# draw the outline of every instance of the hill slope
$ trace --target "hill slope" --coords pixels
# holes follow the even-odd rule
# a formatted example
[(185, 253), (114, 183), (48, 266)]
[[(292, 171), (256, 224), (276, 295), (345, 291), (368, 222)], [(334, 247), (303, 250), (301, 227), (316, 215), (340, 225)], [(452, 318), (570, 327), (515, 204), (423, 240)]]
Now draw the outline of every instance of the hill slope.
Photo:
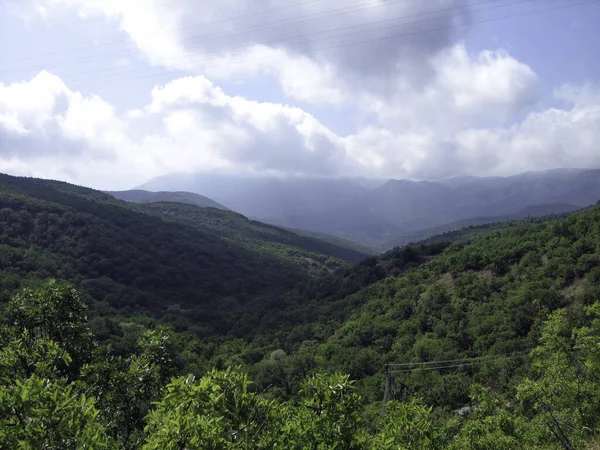
[[(176, 203), (154, 203), (143, 207), (123, 203), (103, 194), (60, 183), (0, 177), (0, 286), (6, 289), (58, 272), (113, 303), (115, 310), (94, 302), (89, 333), (83, 308), (72, 289), (49, 282), (40, 292), (26, 291), (16, 296), (7, 310), (11, 325), (0, 332), (4, 403), (8, 406), (1, 420), (15, 441), (48, 423), (48, 405), (60, 404), (55, 416), (62, 420), (65, 404), (80, 414), (97, 402), (101, 415), (91, 412), (83, 419), (131, 449), (153, 442), (154, 447), (189, 446), (186, 439), (194, 433), (206, 440), (207, 424), (232, 423), (214, 433), (214, 448), (239, 448), (238, 434), (250, 448), (286, 448), (304, 438), (298, 448), (308, 448), (327, 437), (327, 449), (340, 447), (340, 429), (346, 439), (342, 447), (369, 450), (400, 448), (500, 449), (513, 448), (582, 448), (600, 432), (598, 415), (600, 362), (597, 343), (600, 324), (600, 205), (570, 214), (519, 222), (504, 222), (464, 230), (365, 260), (353, 267), (312, 278), (305, 258), (327, 258), (288, 247), (293, 254), (282, 258), (281, 247), (296, 240), (290, 232), (254, 222), (234, 213)], [(48, 336), (75, 354), (74, 367), (59, 363)], [(20, 419), (25, 398), (29, 412), (37, 427)], [(296, 271), (287, 272), (279, 265), (297, 261)], [(151, 309), (131, 308), (131, 301), (146, 302)], [(386, 413), (379, 415), (385, 387), (387, 400)], [(85, 405), (70, 393), (85, 393)], [(199, 268), (197, 257), (207, 257), (207, 265)], [(241, 369), (255, 381), (250, 389)], [(78, 431), (64, 430), (65, 442)], [(170, 332), (156, 325), (172, 325)], [(206, 376), (198, 381), (189, 373)]]
[[(231, 308), (262, 296), (272, 296), (314, 276), (345, 264), (331, 255), (360, 259), (359, 253), (309, 238), (300, 237), (288, 231), (250, 221), (234, 213), (182, 204), (168, 204), (134, 205), (117, 200), (104, 193), (59, 182), (0, 175), (0, 296), (4, 301), (14, 289), (47, 277), (71, 280), (84, 289), (96, 300), (105, 301), (123, 311), (139, 309), (157, 312), (173, 304), (195, 308), (194, 320), (211, 322), (211, 326), (217, 326), (219, 316)], [(211, 226), (206, 220), (202, 223), (165, 216), (165, 208), (205, 217), (212, 214), (215, 218)], [(226, 228), (215, 223), (224, 218), (230, 222)], [(324, 255), (315, 250), (332, 253)]]
[(157, 212), (169, 220), (178, 221), (202, 230), (209, 230), (227, 239), (241, 244), (246, 247), (262, 251), (268, 246), (275, 252), (288, 252), (294, 248), (300, 249), (306, 252), (328, 255), (349, 262), (359, 262), (367, 256), (366, 251), (354, 248), (355, 246), (342, 240), (330, 242), (318, 237), (304, 235), (300, 233), (255, 221), (235, 212), (219, 210), (214, 208), (205, 208), (178, 203), (162, 202), (155, 202), (144, 206), (147, 210)]
[(401, 234), (385, 240), (379, 243), (376, 248), (381, 251), (385, 251), (391, 248), (397, 247), (425, 240), (431, 237), (441, 237), (441, 235), (463, 230), (472, 227), (477, 227), (482, 225), (530, 219), (552, 215), (565, 215), (568, 213), (579, 209), (577, 206), (564, 204), (556, 204), (534, 205), (523, 209), (513, 213), (495, 217), (479, 217), (468, 219), (458, 221), (432, 228)]
[(534, 223), (501, 224), (503, 229), (490, 225), (472, 234), (473, 238), (444, 248), (436, 243), (395, 251), (378, 258), (371, 258), (346, 271), (298, 288), (286, 296), (284, 303), (265, 303), (258, 308), (234, 319), (245, 336), (252, 336), (237, 356), (243, 361), (249, 355), (264, 354), (266, 359), (251, 368), (261, 389), (283, 388), (298, 381), (294, 373), (289, 373), (275, 382), (267, 373), (272, 369), (268, 355), (281, 349), (287, 354), (280, 363), (294, 365), (301, 358), (310, 367), (331, 371), (340, 370), (358, 380), (362, 391), (372, 402), (382, 399), (385, 376), (385, 364), (451, 360), (477, 357), (496, 358), (496, 361), (448, 370), (406, 373), (397, 378), (407, 393), (417, 393), (430, 404), (456, 408), (468, 402), (469, 387), (475, 380), (502, 390), (509, 389), (512, 377), (524, 376), (528, 362), (520, 356), (536, 345), (542, 322), (556, 309), (568, 306), (575, 316), (600, 297), (600, 206), (564, 218), (555, 218)]

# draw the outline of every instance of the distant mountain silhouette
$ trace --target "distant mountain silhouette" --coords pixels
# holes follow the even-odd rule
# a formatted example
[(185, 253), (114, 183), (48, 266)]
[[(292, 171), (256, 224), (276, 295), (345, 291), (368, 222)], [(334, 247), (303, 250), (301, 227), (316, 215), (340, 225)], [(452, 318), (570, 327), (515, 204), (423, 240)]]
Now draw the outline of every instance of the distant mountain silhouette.
[(168, 202), (189, 204), (204, 207), (212, 207), (224, 210), (229, 209), (211, 199), (202, 195), (190, 192), (182, 192), (184, 191), (172, 192), (165, 191), (157, 192), (153, 192), (137, 189), (139, 190), (115, 191), (104, 191), (108, 194), (118, 199), (134, 203), (147, 203)]
[(508, 177), (462, 177), (437, 181), (371, 180), (356, 178), (322, 179), (299, 178), (249, 177), (213, 174), (172, 174), (153, 179), (140, 188), (157, 191), (184, 190), (205, 195), (240, 213), (280, 226), (330, 234), (371, 247), (382, 248), (399, 235), (421, 231), (468, 219), (495, 218), (513, 215), (532, 207), (541, 207), (540, 214), (534, 208), (530, 212), (531, 216), (546, 214), (546, 205), (562, 205), (574, 209), (594, 204), (600, 197), (600, 169), (558, 169), (540, 172), (530, 172)]

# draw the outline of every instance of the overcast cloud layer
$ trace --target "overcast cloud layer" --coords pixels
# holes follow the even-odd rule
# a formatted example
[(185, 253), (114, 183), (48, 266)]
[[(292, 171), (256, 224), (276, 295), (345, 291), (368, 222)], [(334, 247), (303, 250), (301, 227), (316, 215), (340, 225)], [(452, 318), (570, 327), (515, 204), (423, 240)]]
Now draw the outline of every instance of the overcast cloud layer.
[[(299, 1), (293, 11), (273, 2), (228, 0), (212, 1), (178, 0), (168, 5), (162, 0), (43, 0), (28, 4), (28, 14), (41, 15), (48, 23), (66, 16), (78, 21), (105, 19), (108, 27), (118, 26), (136, 46), (136, 52), (114, 56), (128, 59), (123, 74), (144, 75), (149, 68), (163, 67), (173, 72), (172, 81), (153, 87), (145, 103), (125, 111), (96, 95), (83, 95), (49, 68), (19, 82), (0, 83), (0, 172), (56, 178), (101, 188), (129, 188), (161, 174), (185, 171), (221, 171), (278, 175), (355, 176), (430, 179), (461, 175), (503, 175), (561, 167), (600, 167), (600, 80), (592, 76), (589, 83), (555, 86), (556, 108), (538, 108), (540, 74), (501, 47), (473, 53), (466, 42), (467, 27), (456, 27), (472, 20), (479, 9), (494, 6), (493, 2), (457, 0), (417, 1)], [(251, 90), (244, 96), (228, 94), (220, 85), (250, 82), (265, 78), (277, 84), (286, 104), (253, 100)], [(344, 136), (326, 127), (318, 116), (338, 107), (358, 111), (367, 118)], [(212, 23), (199, 28), (200, 21)], [(271, 8), (271, 13), (255, 14)]]

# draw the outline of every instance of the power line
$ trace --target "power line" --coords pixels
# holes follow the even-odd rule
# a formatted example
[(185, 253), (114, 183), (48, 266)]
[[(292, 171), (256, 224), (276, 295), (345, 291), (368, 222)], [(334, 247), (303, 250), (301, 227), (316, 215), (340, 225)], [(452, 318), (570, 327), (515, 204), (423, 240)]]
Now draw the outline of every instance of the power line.
[[(223, 21), (229, 20), (241, 17), (244, 17), (252, 15), (261, 14), (265, 12), (278, 11), (276, 10), (287, 9), (293, 7), (301, 6), (301, 5), (320, 2), (325, 0), (310, 0), (308, 1), (302, 2), (281, 7), (259, 11), (254, 13), (245, 14), (240, 16), (236, 16), (229, 18), (223, 19)], [(176, 0), (154, 5), (157, 7), (166, 7), (174, 4), (183, 3), (190, 0)], [(206, 0), (195, 0), (201, 2)]]
[[(203, 55), (216, 55), (209, 58), (206, 58), (202, 61), (210, 61), (220, 58), (219, 51), (250, 47), (254, 45), (265, 45), (269, 43), (276, 43), (291, 39), (296, 39), (303, 36), (295, 36), (282, 39), (247, 45), (228, 48), (210, 52), (197, 52), (191, 53), (188, 57), (169, 64), (159, 64), (164, 68), (172, 68), (177, 69), (179, 65), (196, 63), (196, 57)], [(310, 40), (288, 44), (291, 46), (296, 46), (313, 43), (325, 40), (343, 38), (354, 35), (391, 28), (404, 27), (415, 24), (444, 19), (449, 16), (442, 16), (404, 23), (389, 25), (385, 27), (379, 27), (375, 29), (362, 30), (341, 34), (334, 36)], [(147, 63), (132, 65), (131, 67), (143, 66), (143, 68), (135, 70), (124, 70), (112, 68), (99, 69), (68, 74), (64, 75), (66, 77), (91, 74), (103, 72), (115, 72), (97, 76), (87, 77), (75, 80), (78, 81), (84, 81), (103, 78), (126, 73), (136, 73), (143, 72), (154, 71), (158, 68), (152, 67), (147, 67)], [(410, 18), (432, 13), (448, 11), (447, 9), (409, 16), (403, 16), (392, 19), (353, 26), (343, 27), (323, 32), (313, 33), (312, 35), (328, 33), (341, 30), (368, 26), (372, 26), (379, 23)], [(488, 11), (500, 7), (512, 6), (531, 2), (536, 0), (519, 0), (512, 3), (478, 9), (474, 12)], [(499, 0), (486, 0), (478, 5), (494, 2)], [(245, 55), (244, 51), (227, 56), (236, 56)], [(433, 30), (425, 30), (425, 32), (434, 31), (447, 28), (443, 27)], [(420, 34), (421, 30), (417, 32), (404, 35)], [(239, 62), (234, 61), (224, 65), (235, 64)], [(39, 68), (49, 68), (53, 66), (41, 66)], [(287, 54), (302, 53), (300, 52), (291, 52)], [(206, 67), (220, 67), (220, 65)], [(361, 43), (365, 41), (359, 41), (355, 43)], [(341, 45), (335, 45), (332, 47), (338, 47)], [(318, 48), (314, 50), (322, 50)]]
[[(449, 369), (473, 366), (481, 364), (488, 362), (503, 360), (508, 360), (517, 358), (520, 356), (498, 356), (493, 358), (483, 358), (479, 360), (457, 364), (454, 364), (442, 366), (434, 366), (434, 365), (423, 367), (419, 367), (407, 369), (397, 370), (390, 370), (389, 373), (393, 374), (414, 372), (419, 371), (428, 371), (445, 369)], [(430, 363), (435, 365), (435, 362)]]
[[(233, 33), (225, 31), (202, 35), (183, 40), (182, 43), (194, 42), (201, 39), (219, 36), (223, 38), (243, 34), (242, 31), (251, 32), (261, 31), (283, 22), (282, 26), (294, 25), (312, 20), (319, 20), (321, 15), (325, 19), (329, 13), (335, 12), (335, 15), (352, 13), (394, 4), (410, 2), (415, 0), (389, 0), (383, 3), (378, 0), (373, 0), (367, 3), (328, 10), (297, 17), (291, 17), (261, 24), (253, 25), (238, 29)], [(230, 21), (233, 18), (228, 18), (215, 21), (186, 26), (152, 34), (152, 36), (171, 33)], [(85, 57), (80, 59), (103, 59), (103, 57), (118, 56), (130, 53), (143, 53), (146, 49), (161, 47), (159, 46), (150, 46), (143, 49), (123, 50), (115, 52)], [(45, 54), (38, 55), (37, 57), (95, 48), (104, 45), (111, 45), (116, 43), (129, 42), (130, 38), (101, 44), (82, 47), (72, 50), (67, 50)], [(234, 19), (275, 11), (284, 8), (277, 8), (273, 9), (252, 13), (235, 17)], [(32, 66), (20, 69), (10, 69), (13, 70), (32, 70), (38, 67)], [(33, 57), (26, 57), (4, 62), (12, 62), (27, 59), (31, 59)], [(301, 4), (314, 3), (321, 0), (312, 0)], [(283, 23), (291, 20), (296, 22), (291, 23)], [(79, 59), (66, 61), (68, 63)], [(370, 7), (365, 5), (373, 4)]]
[[(193, 63), (198, 56), (205, 55), (217, 55), (204, 60), (211, 60), (220, 58), (219, 52), (244, 48), (251, 48), (257, 45), (265, 45), (283, 42), (289, 40), (301, 38), (308, 35), (297, 35), (297, 36), (282, 38), (274, 40), (249, 44), (210, 51), (195, 52), (191, 53), (185, 58), (169, 64), (154, 63), (166, 67), (171, 66), (175, 67), (180, 64)], [(391, 25), (383, 27), (379, 27), (373, 30), (361, 30), (350, 33), (346, 33), (338, 35), (288, 44), (294, 46), (308, 44), (324, 40), (341, 38), (358, 34), (398, 27), (403, 27), (420, 23), (439, 20), (448, 18), (448, 15), (419, 20), (411, 22)], [(407, 16), (402, 16), (384, 20), (356, 25), (348, 26), (312, 33), (307, 36), (312, 36), (324, 34), (350, 29), (364, 27), (426, 15), (445, 12), (456, 9), (456, 7)], [(529, 3), (536, 0), (519, 0), (514, 2), (486, 8), (479, 9), (472, 12), (479, 12), (509, 6), (514, 6), (520, 4)], [(72, 76), (111, 71), (124, 72), (119, 69), (107, 68), (68, 74), (66, 76)], [(130, 67), (144, 66), (144, 69), (128, 71), (129, 73), (142, 71), (155, 70), (153, 67), (148, 68), (146, 63), (131, 65)], [(480, 5), (497, 2), (499, 0), (485, 0), (475, 5)], [(245, 55), (244, 51), (227, 56), (234, 56)], [(50, 66), (41, 66), (47, 68)], [(108, 77), (113, 74), (107, 74)]]
[[(421, 371), (428, 371), (452, 369), (474, 366), (488, 362), (493, 362), (501, 360), (508, 360), (515, 359), (523, 355), (527, 355), (530, 351), (524, 351), (505, 355), (493, 355), (477, 357), (444, 360), (409, 363), (398, 363), (386, 364), (386, 377), (382, 407), (382, 413), (385, 412), (386, 405), (392, 396), (393, 392), (396, 388), (396, 383), (395, 374), (406, 373), (411, 373)], [(413, 366), (412, 368), (397, 370), (393, 370), (393, 367), (406, 367)], [(441, 366), (438, 364), (447, 364)], [(406, 387), (402, 382), (401, 384)]]
[[(326, 47), (314, 49), (321, 51), (334, 49), (363, 44), (428, 33), (466, 26), (492, 22), (514, 18), (538, 14), (546, 12), (591, 4), (599, 4), (600, 0), (589, 0), (589, 1), (549, 8), (540, 10), (508, 15), (489, 19), (484, 19), (476, 21), (465, 22), (458, 25), (447, 26), (407, 33), (393, 35), (377, 38), (347, 43), (343, 43)], [(112, 80), (96, 83), (90, 83), (79, 86), (81, 87), (104, 85), (153, 78), (171, 74), (168, 72), (154, 74), (124, 79)], [(205, 66), (204, 69), (217, 68), (254, 61), (257, 59), (243, 60), (217, 65), (209, 66)], [(286, 53), (289, 55), (299, 54), (304, 53), (301, 51)], [(266, 57), (258, 61), (272, 60), (273, 58)], [(69, 80), (69, 82), (76, 82), (79, 80)], [(84, 79), (85, 82), (90, 79)]]
[(404, 366), (425, 365), (440, 364), (455, 363), (485, 359), (491, 359), (498, 358), (515, 355), (520, 355), (529, 353), (524, 351), (524, 352), (513, 353), (509, 355), (493, 355), (483, 356), (477, 357), (463, 358), (449, 360), (445, 360), (422, 362), (394, 363), (388, 364), (386, 365), (392, 367)]
[(485, 361), (480, 362), (464, 363), (465, 364), (452, 365), (436, 367), (429, 367), (410, 369), (393, 371), (390, 371), (391, 374), (406, 373), (418, 371), (428, 371), (445, 369), (454, 368), (458, 368), (462, 367), (473, 366)]
[[(235, 16), (209, 22), (205, 22), (184, 27), (167, 30), (157, 33), (148, 34), (144, 36), (155, 36), (158, 34), (167, 34), (207, 25), (211, 25), (267, 13), (315, 3), (320, 2), (325, 0), (310, 0), (282, 7), (258, 11), (251, 13)], [(68, 49), (54, 52), (45, 53), (18, 58), (6, 61), (7, 62), (12, 62), (25, 60), (58, 54), (68, 53), (73, 52), (90, 49), (122, 43), (126, 43), (130, 42), (130, 38), (126, 38), (112, 41), (104, 42), (97, 44)], [(172, 4), (187, 1), (185, 0), (178, 0), (162, 4), (156, 5), (158, 7), (163, 7)]]

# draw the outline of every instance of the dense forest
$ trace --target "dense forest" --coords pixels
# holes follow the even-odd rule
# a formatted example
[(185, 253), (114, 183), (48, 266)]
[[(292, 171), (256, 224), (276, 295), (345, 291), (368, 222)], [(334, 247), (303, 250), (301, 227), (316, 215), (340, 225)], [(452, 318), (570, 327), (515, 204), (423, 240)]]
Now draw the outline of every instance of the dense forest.
[(180, 204), (155, 204), (139, 206), (117, 200), (107, 194), (58, 182), (20, 178), (0, 175), (0, 300), (7, 301), (14, 290), (23, 286), (34, 286), (37, 281), (50, 277), (71, 280), (94, 300), (94, 308), (116, 308), (121, 312), (138, 312), (162, 315), (167, 308), (178, 305), (184, 308), (194, 305), (194, 321), (212, 328), (218, 327), (218, 318), (234, 307), (262, 297), (273, 297), (304, 281), (361, 259), (365, 256), (358, 251), (248, 220), (243, 216), (232, 212)]
[(255, 222), (231, 212), (172, 203), (129, 205), (97, 192), (64, 184), (3, 177), (0, 195), (0, 267), (3, 325), (0, 334), (0, 448), (295, 449), (592, 449), (600, 446), (600, 205), (567, 215), (475, 227), (449, 233), (349, 265), (360, 258), (356, 251)]

